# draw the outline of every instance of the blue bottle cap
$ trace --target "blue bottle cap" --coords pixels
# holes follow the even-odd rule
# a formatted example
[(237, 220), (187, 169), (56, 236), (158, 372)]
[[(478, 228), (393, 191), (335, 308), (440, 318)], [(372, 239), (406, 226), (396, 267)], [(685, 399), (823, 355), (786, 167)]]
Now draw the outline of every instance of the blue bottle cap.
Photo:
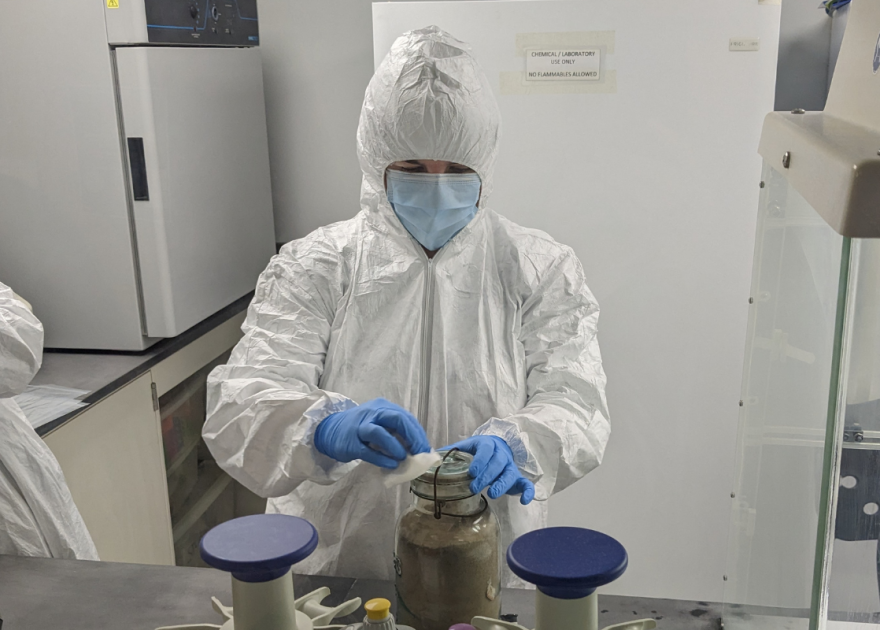
[(588, 529), (569, 527), (551, 527), (530, 532), (516, 539), (508, 548), (507, 561), (513, 573), (528, 582), (533, 584), (546, 595), (560, 599), (579, 599), (592, 594), (598, 587), (616, 580), (627, 569), (628, 559), (626, 551), (622, 545), (610, 536)]
[(309, 522), (301, 518), (279, 514), (262, 514), (237, 518), (223, 523), (210, 530), (200, 541), (201, 558), (211, 566), (232, 573), (233, 577), (244, 582), (266, 582), (282, 576), (296, 563), (308, 557), (316, 548), (318, 541), (317, 531)]

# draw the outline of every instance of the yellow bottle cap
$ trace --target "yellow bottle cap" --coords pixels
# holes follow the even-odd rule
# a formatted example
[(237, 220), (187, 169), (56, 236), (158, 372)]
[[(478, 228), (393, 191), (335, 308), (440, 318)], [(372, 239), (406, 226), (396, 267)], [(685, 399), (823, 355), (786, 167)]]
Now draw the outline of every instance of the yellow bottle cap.
[(365, 609), (367, 612), (367, 618), (372, 621), (380, 621), (389, 617), (391, 604), (389, 600), (382, 598), (377, 598), (368, 601), (365, 605)]

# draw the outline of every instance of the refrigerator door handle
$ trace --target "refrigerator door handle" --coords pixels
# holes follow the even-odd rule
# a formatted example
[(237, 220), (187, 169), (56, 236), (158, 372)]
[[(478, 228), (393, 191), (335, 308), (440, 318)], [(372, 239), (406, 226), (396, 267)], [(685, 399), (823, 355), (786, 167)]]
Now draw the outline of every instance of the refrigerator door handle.
[(147, 178), (146, 163), (144, 151), (144, 143), (142, 137), (128, 137), (127, 143), (130, 165), (133, 197), (135, 201), (149, 201), (149, 194)]

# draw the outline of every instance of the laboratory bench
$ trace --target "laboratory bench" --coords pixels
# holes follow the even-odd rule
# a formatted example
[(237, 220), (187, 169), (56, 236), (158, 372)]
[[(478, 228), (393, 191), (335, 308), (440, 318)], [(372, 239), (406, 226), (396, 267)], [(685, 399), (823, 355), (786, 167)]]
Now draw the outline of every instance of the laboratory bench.
[(242, 334), (241, 327), (252, 294), (248, 294), (175, 338), (162, 340), (143, 353), (47, 351), (32, 385), (64, 387), (82, 391), (80, 408), (35, 427), (58, 459), (74, 500), (92, 536), (102, 561), (169, 565), (204, 566), (198, 554), (198, 541), (208, 529), (230, 518), (264, 511), (266, 502), (237, 484), (217, 466), (200, 436), (205, 417), (207, 375), (214, 366), (224, 363)]
[[(60, 462), (73, 497), (93, 537), (102, 562), (0, 556), (0, 615), (6, 627), (21, 630), (53, 628), (119, 628), (151, 630), (161, 626), (189, 623), (220, 623), (211, 606), (212, 595), (231, 606), (230, 575), (204, 566), (198, 554), (198, 541), (209, 528), (231, 518), (264, 511), (266, 503), (233, 481), (214, 464), (200, 436), (205, 413), (205, 384), (208, 371), (225, 361), (242, 334), (240, 328), (252, 295), (248, 295), (177, 337), (160, 342), (142, 353), (47, 351), (33, 385), (51, 385), (83, 390), (83, 406), (36, 428)], [(709, 603), (608, 596), (600, 598), (600, 626), (648, 617), (656, 618), (660, 628), (707, 630), (719, 628), (720, 607)], [(355, 597), (395, 599), (392, 582), (294, 575), (294, 589), (299, 596), (326, 585), (332, 593), (325, 603), (334, 605)], [(503, 612), (517, 614), (519, 622), (531, 628), (534, 621), (534, 592), (513, 589), (503, 592)], [(364, 613), (362, 609), (340, 623), (361, 621)]]
[[(204, 568), (154, 566), (133, 564), (0, 556), (0, 614), (4, 628), (19, 630), (44, 630), (48, 628), (64, 628), (68, 630), (96, 630), (106, 628), (134, 630), (150, 630), (167, 625), (206, 623), (220, 624), (221, 618), (211, 607), (211, 597), (216, 597), (224, 604), (231, 605), (231, 584), (229, 574), (217, 570)], [(649, 617), (656, 619), (659, 630), (715, 630), (720, 628), (720, 605), (706, 603), (603, 595), (599, 593), (600, 627), (631, 620)], [(333, 577), (304, 576), (294, 574), (294, 589), (297, 597), (324, 586), (330, 587), (331, 594), (323, 603), (334, 606), (356, 597), (366, 600), (382, 596), (394, 602), (394, 586), (391, 582)], [(503, 614), (517, 613), (519, 623), (532, 629), (534, 622), (534, 591), (510, 589), (502, 592)], [(364, 619), (362, 609), (334, 623), (352, 623)]]

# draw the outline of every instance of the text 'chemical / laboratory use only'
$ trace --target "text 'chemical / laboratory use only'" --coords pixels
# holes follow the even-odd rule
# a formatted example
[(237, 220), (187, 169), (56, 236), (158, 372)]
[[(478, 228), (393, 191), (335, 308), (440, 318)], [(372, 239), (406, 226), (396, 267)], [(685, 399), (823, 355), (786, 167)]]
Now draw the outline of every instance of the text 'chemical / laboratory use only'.
[(601, 77), (601, 48), (587, 48), (585, 49), (534, 49), (526, 50), (526, 81), (599, 81)]

